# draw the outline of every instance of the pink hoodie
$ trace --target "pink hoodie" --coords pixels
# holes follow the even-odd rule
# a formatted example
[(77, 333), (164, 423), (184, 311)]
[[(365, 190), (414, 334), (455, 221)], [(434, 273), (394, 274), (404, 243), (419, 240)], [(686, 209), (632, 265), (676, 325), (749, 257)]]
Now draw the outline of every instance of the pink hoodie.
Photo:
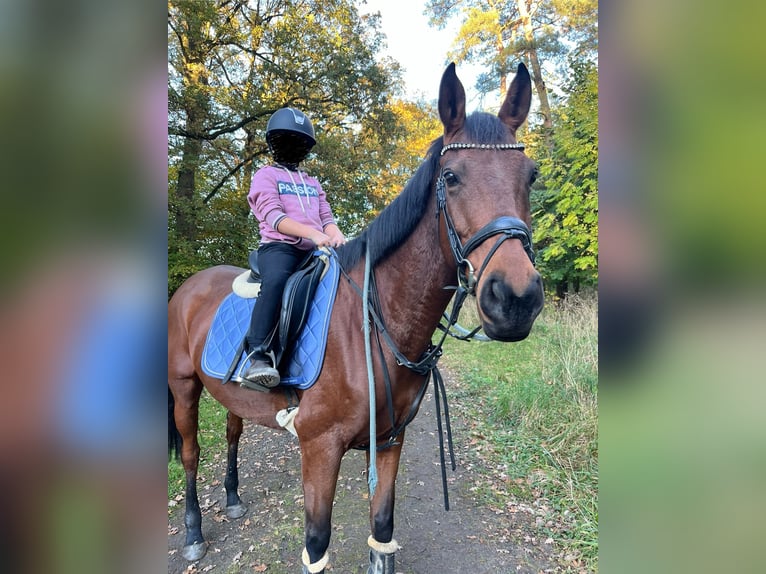
[(299, 249), (309, 250), (315, 247), (314, 243), (308, 239), (282, 234), (276, 230), (279, 223), (285, 216), (323, 232), (325, 225), (336, 223), (325, 194), (318, 180), (304, 172), (292, 172), (282, 167), (274, 166), (265, 166), (255, 173), (248, 196), (248, 202), (259, 223), (260, 234), (262, 242), (280, 241), (296, 245)]

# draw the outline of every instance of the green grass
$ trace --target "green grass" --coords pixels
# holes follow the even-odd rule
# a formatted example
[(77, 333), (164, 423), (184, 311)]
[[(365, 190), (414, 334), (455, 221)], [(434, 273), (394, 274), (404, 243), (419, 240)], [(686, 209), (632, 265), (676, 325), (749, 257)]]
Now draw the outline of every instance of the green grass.
[[(226, 449), (226, 409), (204, 390), (200, 399), (199, 416), (199, 430), (198, 435), (201, 449), (200, 458), (199, 472), (203, 473), (208, 461), (225, 457)], [(168, 466), (168, 496), (170, 500), (183, 493), (185, 488), (185, 475), (180, 460), (171, 459)]]
[[(524, 502), (543, 501), (549, 510), (543, 528), (559, 545), (573, 570), (597, 571), (598, 510), (597, 383), (597, 299), (593, 296), (573, 297), (557, 305), (548, 304), (528, 338), (518, 343), (447, 341), (443, 362), (458, 381), (448, 392), (455, 400), (457, 412), (473, 422), (472, 433), (483, 437), (490, 445), (480, 453), (486, 462), (485, 469), (503, 468), (506, 485), (484, 490), (483, 494), (498, 503), (511, 495)], [(461, 321), (469, 328), (475, 324), (468, 300)]]

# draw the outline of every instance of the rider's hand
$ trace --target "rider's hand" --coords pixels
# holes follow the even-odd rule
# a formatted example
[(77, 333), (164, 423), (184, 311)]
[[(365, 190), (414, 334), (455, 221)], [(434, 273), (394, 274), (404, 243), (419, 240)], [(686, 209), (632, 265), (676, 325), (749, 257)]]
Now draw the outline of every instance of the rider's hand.
[(338, 247), (346, 243), (346, 238), (336, 225), (332, 224), (325, 227), (325, 231), (326, 231), (330, 241), (329, 245), (333, 247)]
[(330, 237), (324, 233), (320, 231), (314, 231), (308, 238), (313, 242), (319, 247), (329, 246), (333, 245)]

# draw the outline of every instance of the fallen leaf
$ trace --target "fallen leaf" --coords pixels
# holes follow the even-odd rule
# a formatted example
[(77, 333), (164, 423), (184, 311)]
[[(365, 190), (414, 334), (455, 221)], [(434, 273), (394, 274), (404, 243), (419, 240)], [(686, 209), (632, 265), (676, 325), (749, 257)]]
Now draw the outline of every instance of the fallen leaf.
[(262, 572), (266, 571), (267, 567), (267, 565), (265, 564), (261, 564), (254, 567), (254, 569), (255, 572)]

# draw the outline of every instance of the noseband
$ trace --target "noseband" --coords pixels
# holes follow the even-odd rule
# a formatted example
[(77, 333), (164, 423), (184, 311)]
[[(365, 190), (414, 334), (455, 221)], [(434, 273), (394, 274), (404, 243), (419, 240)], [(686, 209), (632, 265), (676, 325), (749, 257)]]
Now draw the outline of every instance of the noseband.
[[(509, 216), (502, 216), (495, 219), (483, 227), (463, 245), (447, 210), (446, 199), (446, 184), (442, 170), (436, 182), (437, 216), (442, 213), (445, 220), (450, 247), (458, 267), (458, 279), (461, 286), (469, 294), (474, 294), (476, 284), (491, 258), (503, 242), (508, 239), (519, 239), (533, 266), (535, 262), (535, 256), (532, 244), (530, 230), (522, 220)], [(503, 144), (452, 143), (443, 147), (440, 153), (440, 157), (447, 151), (455, 149), (467, 149), (506, 150), (510, 149), (523, 150), (525, 146), (521, 143)], [(474, 267), (467, 258), (470, 253), (486, 240), (496, 235), (500, 236), (484, 260), (478, 272), (474, 273)]]

